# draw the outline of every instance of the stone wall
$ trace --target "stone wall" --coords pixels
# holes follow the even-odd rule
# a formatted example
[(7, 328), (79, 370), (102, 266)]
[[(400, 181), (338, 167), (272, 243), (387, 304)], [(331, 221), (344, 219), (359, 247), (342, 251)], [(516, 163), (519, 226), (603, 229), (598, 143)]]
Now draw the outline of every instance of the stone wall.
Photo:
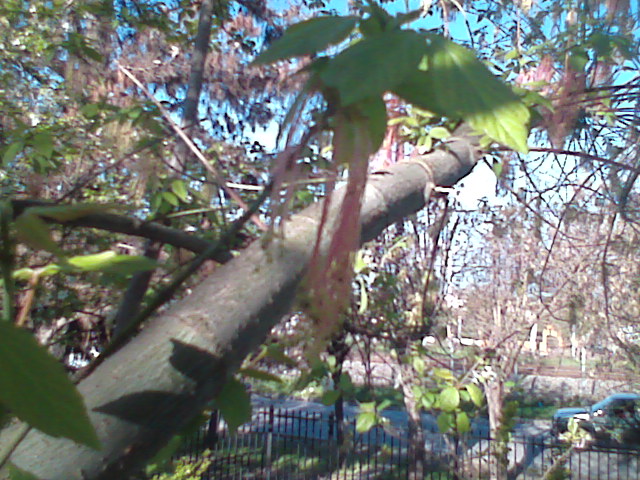
[(628, 392), (640, 392), (640, 386), (638, 379), (616, 380), (603, 380), (588, 378), (574, 378), (532, 375), (525, 375), (516, 379), (518, 385), (522, 390), (523, 395), (533, 398), (544, 399), (560, 405), (585, 405), (599, 401), (613, 393)]

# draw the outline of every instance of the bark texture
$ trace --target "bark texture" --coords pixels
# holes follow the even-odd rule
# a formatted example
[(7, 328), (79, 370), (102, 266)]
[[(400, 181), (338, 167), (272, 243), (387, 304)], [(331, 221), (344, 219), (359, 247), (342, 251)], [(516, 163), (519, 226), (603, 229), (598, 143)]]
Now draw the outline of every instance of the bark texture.
[[(140, 467), (219, 392), (226, 380), (238, 367), (247, 354), (260, 345), (270, 330), (288, 311), (294, 302), (296, 290), (310, 260), (323, 205), (318, 203), (295, 215), (283, 226), (281, 234), (269, 242), (257, 241), (236, 258), (217, 269), (187, 297), (176, 302), (163, 313), (151, 319), (141, 333), (100, 365), (95, 371), (78, 385), (103, 446), (102, 451), (94, 451), (64, 439), (56, 439), (32, 430), (13, 453), (11, 462), (42, 479), (54, 480), (105, 479), (126, 478), (128, 473)], [(372, 239), (388, 225), (424, 207), (434, 185), (450, 186), (469, 173), (476, 162), (475, 138), (458, 133), (443, 149), (403, 162), (370, 177), (361, 213), (363, 241)], [(337, 191), (333, 196), (323, 249), (327, 247), (333, 222), (340, 208), (341, 192)], [(0, 442), (6, 441), (6, 430)]]

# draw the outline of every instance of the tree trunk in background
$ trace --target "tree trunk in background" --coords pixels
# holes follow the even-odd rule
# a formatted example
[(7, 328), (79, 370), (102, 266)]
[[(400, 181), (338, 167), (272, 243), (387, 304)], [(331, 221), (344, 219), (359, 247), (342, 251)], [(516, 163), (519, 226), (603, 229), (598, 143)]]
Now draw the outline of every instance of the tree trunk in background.
[(490, 429), (491, 447), (491, 457), (489, 460), (489, 468), (492, 480), (507, 480), (507, 446), (503, 441), (502, 428), (503, 430), (503, 411), (505, 392), (503, 379), (499, 377), (487, 382), (485, 386), (485, 394), (487, 402)]
[[(18, 467), (46, 480), (68, 480), (119, 479), (140, 468), (178, 431), (185, 427), (219, 392), (247, 355), (263, 342), (271, 329), (291, 308), (300, 282), (311, 259), (323, 208), (321, 201), (291, 217), (269, 243), (257, 241), (231, 261), (217, 269), (186, 297), (174, 303), (164, 312), (149, 320), (141, 333), (107, 359), (78, 385), (103, 448), (98, 452), (64, 439), (53, 438), (32, 430), (15, 450), (10, 460)], [(451, 186), (470, 172), (477, 160), (477, 137), (465, 136), (468, 132), (457, 131), (445, 148), (398, 164), (370, 177), (361, 210), (362, 242), (374, 238), (387, 226), (423, 208), (427, 202), (434, 186)], [(337, 190), (333, 195), (320, 250), (326, 253), (344, 192)], [(11, 440), (14, 429), (5, 429), (0, 434), (0, 446)]]
[(408, 480), (423, 480), (425, 471), (425, 437), (421, 414), (421, 408), (416, 402), (415, 396), (411, 387), (418, 383), (413, 368), (408, 364), (398, 365), (398, 378), (403, 394), (404, 402), (408, 417), (408, 470), (409, 468)]

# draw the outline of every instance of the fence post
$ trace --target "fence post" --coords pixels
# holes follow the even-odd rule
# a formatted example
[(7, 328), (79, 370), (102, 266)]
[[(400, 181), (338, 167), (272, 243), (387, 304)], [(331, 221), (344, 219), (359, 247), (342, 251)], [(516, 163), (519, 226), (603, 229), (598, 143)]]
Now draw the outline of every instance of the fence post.
[(205, 441), (207, 448), (212, 449), (214, 448), (217, 442), (218, 438), (219, 412), (217, 409), (213, 410), (209, 419), (207, 433)]
[(272, 458), (273, 439), (274, 419), (274, 406), (270, 405), (269, 409), (267, 427), (267, 435), (265, 448), (265, 452), (263, 458), (263, 473), (266, 479), (269, 480), (271, 476)]

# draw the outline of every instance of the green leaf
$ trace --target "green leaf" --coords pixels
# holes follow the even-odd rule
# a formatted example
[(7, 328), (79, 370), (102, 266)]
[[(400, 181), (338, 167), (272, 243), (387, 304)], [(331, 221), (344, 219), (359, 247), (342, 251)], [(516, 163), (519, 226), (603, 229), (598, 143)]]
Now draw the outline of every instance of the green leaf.
[(2, 162), (2, 166), (6, 167), (9, 163), (13, 161), (18, 154), (23, 150), (24, 146), (24, 142), (14, 142), (7, 147), (4, 153)]
[(411, 359), (411, 363), (415, 371), (420, 375), (424, 375), (426, 369), (426, 365), (425, 361), (423, 357), (418, 355), (414, 355)]
[(271, 358), (277, 361), (286, 365), (294, 367), (298, 366), (298, 363), (293, 359), (284, 353), (284, 350), (282, 346), (273, 344), (266, 347), (266, 355)]
[(448, 412), (453, 412), (459, 407), (460, 403), (460, 396), (458, 390), (454, 387), (450, 386), (443, 389), (440, 393), (438, 397), (438, 402), (439, 406), (443, 411)]
[(29, 214), (27, 210), (16, 218), (14, 225), (19, 239), (33, 248), (47, 251), (53, 253), (58, 256), (63, 257), (64, 253), (52, 239), (47, 225), (42, 219), (35, 215)]
[(584, 72), (589, 61), (589, 57), (586, 51), (582, 48), (576, 47), (570, 51), (568, 62), (569, 66), (575, 71), (580, 73)]
[(243, 384), (235, 378), (231, 378), (225, 385), (215, 400), (216, 405), (227, 424), (230, 431), (234, 431), (240, 426), (250, 420), (252, 411), (250, 398)]
[(0, 401), (10, 409), (19, 418), (45, 433), (55, 437), (64, 437), (96, 449), (100, 448), (100, 443), (88, 417), (82, 398), (66, 374), (62, 366), (39, 345), (31, 334), (7, 322), (0, 322)]
[(443, 127), (433, 127), (429, 132), (429, 136), (433, 138), (441, 140), (444, 139), (448, 138), (451, 134), (448, 129), (447, 129)]
[(445, 433), (454, 427), (454, 423), (455, 417), (451, 413), (441, 412), (438, 416), (436, 420), (439, 429), (441, 433)]
[(325, 16), (304, 21), (289, 27), (281, 38), (277, 40), (265, 51), (258, 56), (252, 63), (257, 65), (269, 63), (289, 58), (314, 54), (342, 41), (348, 36), (355, 26), (358, 18), (354, 16)]
[(367, 287), (365, 281), (362, 277), (358, 277), (357, 280), (359, 284), (360, 288), (360, 297), (358, 309), (358, 314), (362, 315), (367, 312), (368, 306), (368, 296)]
[(68, 259), (68, 264), (82, 271), (99, 271), (109, 273), (114, 273), (124, 275), (130, 275), (142, 271), (147, 271), (155, 269), (158, 265), (158, 262), (147, 257), (143, 256), (121, 255), (111, 251), (105, 251), (99, 253), (72, 257)]
[(345, 372), (341, 374), (339, 381), (339, 387), (342, 392), (352, 392), (355, 388), (353, 383), (351, 377), (348, 372)]
[(84, 105), (80, 110), (81, 112), (86, 118), (91, 119), (96, 117), (99, 113), (100, 112), (100, 108), (99, 104), (91, 103)]
[(324, 392), (321, 398), (321, 403), (322, 403), (327, 406), (329, 406), (334, 405), (341, 395), (341, 392), (338, 390), (329, 390)]
[(474, 384), (466, 384), (465, 387), (470, 396), (473, 403), (476, 407), (481, 407), (483, 403), (484, 397), (482, 390), (478, 386)]
[(48, 159), (51, 158), (54, 149), (53, 136), (51, 133), (45, 132), (40, 132), (35, 134), (31, 140), (31, 144), (37, 153)]
[(422, 407), (426, 410), (428, 410), (432, 408), (435, 402), (435, 395), (431, 392), (424, 392), (424, 393), (421, 397), (421, 401)]
[(8, 470), (10, 480), (41, 480), (31, 473), (17, 467), (13, 463), (9, 462), (7, 470)]
[(176, 179), (172, 181), (171, 188), (172, 191), (182, 202), (186, 203), (188, 200), (188, 193), (184, 181)]
[(282, 379), (278, 376), (262, 370), (250, 368), (244, 368), (240, 369), (238, 373), (244, 376), (256, 379), (265, 381), (269, 381), (279, 383), (283, 383)]
[(366, 433), (377, 424), (377, 416), (376, 412), (372, 411), (367, 411), (359, 413), (356, 419), (356, 431), (359, 433)]
[(529, 111), (512, 90), (499, 80), (476, 57), (473, 52), (438, 35), (428, 34), (429, 44), (427, 51), (428, 69), (426, 73), (416, 72), (407, 81), (394, 91), (404, 99), (420, 107), (451, 118), (466, 120), (475, 129), (486, 134), (494, 140), (521, 152), (527, 152)]
[(431, 76), (423, 71), (414, 71), (401, 83), (394, 88), (392, 91), (414, 106), (435, 113), (444, 117), (445, 113), (441, 108), (437, 98), (437, 92), (432, 89), (431, 82)]
[(434, 369), (433, 370), (433, 375), (437, 378), (448, 381), (455, 379), (455, 378), (451, 370), (444, 368), (436, 368)]
[(366, 272), (369, 266), (368, 262), (365, 259), (362, 250), (359, 250), (356, 254), (356, 256), (354, 262), (354, 266), (353, 268), (355, 273), (358, 274)]
[(320, 73), (320, 77), (326, 85), (337, 89), (340, 95), (340, 104), (346, 106), (369, 97), (378, 97), (405, 81), (411, 72), (415, 70), (425, 52), (426, 45), (423, 37), (415, 32), (405, 31), (392, 31), (364, 39), (348, 48), (329, 61), (327, 66)]
[(97, 62), (102, 62), (104, 59), (101, 53), (95, 49), (91, 47), (85, 43), (84, 42), (81, 46), (81, 51), (84, 56), (88, 58)]
[(466, 433), (470, 431), (471, 424), (468, 416), (466, 412), (458, 412), (456, 416), (456, 429), (458, 433)]
[(385, 137), (387, 126), (387, 112), (385, 103), (381, 96), (377, 96), (364, 99), (353, 106), (358, 108), (359, 114), (368, 132), (373, 152), (377, 151), (380, 147)]
[(162, 197), (166, 202), (175, 207), (179, 206), (179, 202), (177, 196), (170, 192), (166, 191), (162, 193)]
[(377, 151), (384, 139), (387, 119), (384, 101), (379, 97), (377, 98), (366, 98), (357, 103), (345, 108), (340, 109), (334, 116), (332, 124), (334, 132), (334, 160), (354, 168), (357, 162), (365, 161), (369, 156)]
[(101, 204), (79, 203), (80, 204), (29, 207), (24, 213), (27, 214), (50, 218), (60, 222), (66, 222), (76, 220), (92, 214), (103, 213), (117, 209), (123, 208), (112, 204)]

